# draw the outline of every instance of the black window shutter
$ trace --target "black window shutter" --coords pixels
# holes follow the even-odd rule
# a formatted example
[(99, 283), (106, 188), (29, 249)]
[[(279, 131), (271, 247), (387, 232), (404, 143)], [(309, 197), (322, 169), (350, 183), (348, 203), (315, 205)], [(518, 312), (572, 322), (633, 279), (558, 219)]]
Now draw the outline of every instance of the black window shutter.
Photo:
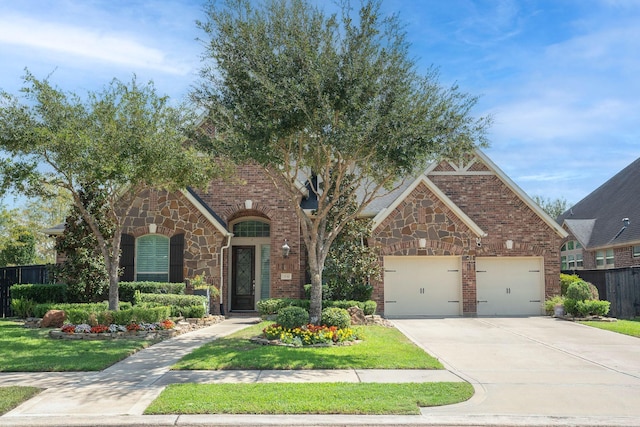
[(134, 236), (127, 234), (122, 234), (121, 239), (121, 247), (120, 266), (121, 270), (120, 281), (129, 282), (135, 281), (134, 261), (135, 255), (135, 240)]
[(184, 281), (183, 272), (184, 250), (184, 234), (177, 234), (170, 238), (170, 256), (169, 279), (170, 283), (180, 283)]

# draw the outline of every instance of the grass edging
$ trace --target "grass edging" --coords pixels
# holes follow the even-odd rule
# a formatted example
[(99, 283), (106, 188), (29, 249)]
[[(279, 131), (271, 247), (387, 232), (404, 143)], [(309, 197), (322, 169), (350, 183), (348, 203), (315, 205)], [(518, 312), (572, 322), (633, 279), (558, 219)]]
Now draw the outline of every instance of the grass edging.
[(3, 415), (31, 398), (43, 390), (35, 387), (15, 386), (0, 386), (0, 415)]
[(634, 337), (640, 338), (640, 318), (636, 318), (632, 320), (618, 320), (614, 322), (583, 321), (579, 321), (578, 323), (588, 326), (610, 331)]
[(145, 415), (176, 414), (253, 414), (276, 415), (314, 414), (377, 415), (420, 415), (420, 407), (448, 405), (465, 401), (472, 397), (474, 392), (472, 385), (464, 382), (442, 382), (438, 383), (278, 383), (206, 384), (173, 384), (168, 386), (145, 411)]
[(380, 326), (355, 326), (356, 333), (365, 338), (359, 344), (345, 346), (313, 347), (308, 346), (298, 347), (287, 347), (256, 344), (250, 341), (252, 337), (258, 336), (265, 327), (274, 322), (261, 322), (261, 323), (208, 343), (182, 358), (172, 369), (185, 370), (262, 370), (315, 369), (444, 369), (441, 363), (412, 342), (397, 329)]

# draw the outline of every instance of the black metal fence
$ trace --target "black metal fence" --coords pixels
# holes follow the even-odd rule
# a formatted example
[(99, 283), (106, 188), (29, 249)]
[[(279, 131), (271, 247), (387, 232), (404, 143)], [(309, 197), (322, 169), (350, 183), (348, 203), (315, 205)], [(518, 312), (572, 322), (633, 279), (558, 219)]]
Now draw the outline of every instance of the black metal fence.
[(10, 288), (15, 284), (42, 284), (49, 283), (49, 265), (32, 265), (26, 266), (4, 267), (0, 268), (0, 318), (9, 317), (12, 315), (11, 308)]
[(617, 318), (626, 319), (632, 318), (640, 316), (640, 267), (628, 267), (608, 270), (579, 270), (568, 272), (569, 274), (574, 273), (584, 280), (593, 284), (598, 288), (600, 299), (610, 301), (611, 303), (610, 315)]

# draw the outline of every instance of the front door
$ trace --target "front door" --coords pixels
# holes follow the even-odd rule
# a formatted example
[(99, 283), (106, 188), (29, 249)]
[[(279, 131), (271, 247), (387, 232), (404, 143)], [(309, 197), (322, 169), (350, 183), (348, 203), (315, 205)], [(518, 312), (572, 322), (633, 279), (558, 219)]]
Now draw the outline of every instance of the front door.
[(232, 252), (233, 263), (232, 272), (232, 295), (231, 310), (254, 310), (255, 292), (255, 246), (234, 246)]

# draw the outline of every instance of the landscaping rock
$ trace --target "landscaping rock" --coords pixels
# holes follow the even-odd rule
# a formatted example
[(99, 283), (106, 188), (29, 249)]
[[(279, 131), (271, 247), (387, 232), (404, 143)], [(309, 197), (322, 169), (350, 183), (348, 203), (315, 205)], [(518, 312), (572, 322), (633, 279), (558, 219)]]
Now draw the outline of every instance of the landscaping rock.
[(64, 323), (66, 316), (65, 312), (62, 310), (49, 310), (44, 316), (41, 323), (41, 327), (46, 328), (60, 328)]
[(353, 306), (347, 309), (348, 312), (351, 317), (351, 325), (365, 325), (366, 323), (366, 319), (363, 310), (358, 307)]

